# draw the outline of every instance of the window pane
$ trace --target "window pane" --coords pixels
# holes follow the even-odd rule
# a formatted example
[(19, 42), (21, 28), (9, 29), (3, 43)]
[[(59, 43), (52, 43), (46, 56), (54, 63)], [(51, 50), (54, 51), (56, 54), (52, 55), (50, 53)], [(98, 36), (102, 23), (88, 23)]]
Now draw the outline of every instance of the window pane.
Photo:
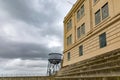
[(106, 38), (106, 33), (104, 33), (100, 35), (99, 38), (100, 44), (100, 48), (102, 48), (106, 46), (107, 45)]
[(67, 23), (67, 32), (69, 29), (69, 23)]
[(67, 56), (68, 62), (70, 59), (70, 52), (68, 52)]
[(69, 45), (69, 37), (67, 37), (67, 45)]
[(77, 36), (79, 39), (81, 35), (80, 32), (80, 26), (77, 30)]
[(81, 34), (85, 34), (85, 25), (84, 23), (81, 27)]
[(100, 10), (98, 10), (95, 14), (95, 24), (97, 24), (101, 22)]
[(77, 12), (77, 19), (79, 20), (84, 14), (84, 4)]
[(67, 31), (69, 31), (72, 27), (72, 20), (70, 20), (67, 24)]
[(79, 56), (83, 55), (83, 46), (82, 44), (79, 48)]
[(69, 23), (70, 29), (72, 26), (72, 20), (70, 20)]
[(69, 39), (70, 45), (72, 42), (72, 35), (70, 35)]
[(80, 10), (78, 10), (77, 13), (77, 19), (80, 19)]
[(67, 37), (67, 45), (73, 44), (72, 43), (72, 35), (71, 35)]
[(98, 0), (94, 0), (94, 4), (96, 1)]
[(84, 4), (81, 8), (81, 16), (85, 15), (84, 14)]
[(106, 4), (102, 7), (102, 19), (104, 19), (109, 16), (108, 3)]

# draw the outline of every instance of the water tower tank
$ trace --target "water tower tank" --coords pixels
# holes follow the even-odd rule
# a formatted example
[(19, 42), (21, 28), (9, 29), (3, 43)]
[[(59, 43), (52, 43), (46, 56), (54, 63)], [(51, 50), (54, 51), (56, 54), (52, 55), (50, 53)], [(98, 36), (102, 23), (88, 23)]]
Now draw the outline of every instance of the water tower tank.
[(59, 64), (60, 63), (62, 58), (62, 54), (58, 53), (50, 53), (49, 55), (49, 59), (48, 59), (51, 64)]

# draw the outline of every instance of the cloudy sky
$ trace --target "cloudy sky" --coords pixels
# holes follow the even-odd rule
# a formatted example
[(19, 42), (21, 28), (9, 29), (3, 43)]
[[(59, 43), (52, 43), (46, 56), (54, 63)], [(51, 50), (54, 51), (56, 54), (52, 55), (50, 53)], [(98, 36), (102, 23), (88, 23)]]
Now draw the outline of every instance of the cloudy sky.
[[(63, 21), (64, 17), (68, 12), (72, 6), (71, 4), (66, 1), (68, 0), (0, 0), (0, 74), (37, 74), (44, 75), (46, 74), (46, 70), (48, 55), (48, 53), (53, 52), (57, 52), (62, 53), (63, 49)], [(70, 0), (71, 3), (73, 3), (77, 0)]]

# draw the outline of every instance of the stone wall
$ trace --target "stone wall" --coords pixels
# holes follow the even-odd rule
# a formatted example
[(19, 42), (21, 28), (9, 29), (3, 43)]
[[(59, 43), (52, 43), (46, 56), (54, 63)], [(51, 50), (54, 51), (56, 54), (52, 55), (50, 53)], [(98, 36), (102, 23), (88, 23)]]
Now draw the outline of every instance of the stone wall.
[(120, 80), (120, 49), (119, 49), (112, 51), (95, 57), (93, 57), (92, 58), (82, 61), (78, 62), (74, 64), (70, 65), (67, 66), (62, 68), (58, 73), (56, 77), (56, 80)]
[(0, 77), (0, 80), (54, 80), (54, 78), (52, 77), (39, 76), (33, 77), (35, 76), (31, 77)]

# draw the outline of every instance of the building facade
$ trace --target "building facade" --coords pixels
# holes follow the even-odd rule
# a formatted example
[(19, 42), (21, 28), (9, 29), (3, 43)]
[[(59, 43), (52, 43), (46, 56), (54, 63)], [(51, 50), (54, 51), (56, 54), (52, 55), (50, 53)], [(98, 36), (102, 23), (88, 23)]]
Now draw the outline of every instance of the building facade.
[(64, 51), (63, 56), (64, 54), (63, 63), (63, 67), (74, 64), (75, 63), (103, 54), (120, 48), (120, 4), (119, 6), (120, 0), (77, 0), (77, 1), (73, 6), (69, 12), (64, 19)]
[(73, 6), (69, 12), (64, 19), (64, 44), (63, 61), (61, 70), (57, 73), (56, 78), (56, 80), (120, 80), (120, 4), (119, 6), (120, 0), (77, 0), (77, 1)]

